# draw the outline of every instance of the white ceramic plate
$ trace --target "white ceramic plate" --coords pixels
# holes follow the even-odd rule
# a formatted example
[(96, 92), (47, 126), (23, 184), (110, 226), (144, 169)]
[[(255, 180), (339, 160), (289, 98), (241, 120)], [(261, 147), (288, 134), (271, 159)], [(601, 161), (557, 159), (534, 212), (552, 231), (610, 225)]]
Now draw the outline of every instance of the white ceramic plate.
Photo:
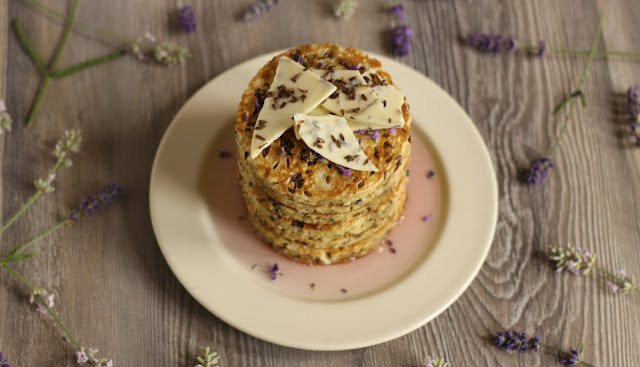
[(167, 130), (158, 148), (151, 176), (150, 191), (150, 210), (153, 227), (160, 247), (171, 269), (190, 294), (207, 309), (225, 322), (255, 337), (284, 346), (313, 350), (344, 350), (374, 345), (402, 336), (425, 324), (449, 307), (466, 289), (482, 266), (491, 244), (497, 219), (497, 185), (489, 154), (481, 137), (470, 119), (459, 105), (439, 87), (420, 73), (386, 57), (376, 56), (408, 99), (413, 119), (412, 130), (419, 130), (426, 135), (442, 166), (438, 177), (446, 177), (447, 211), (443, 218), (439, 218), (440, 234), (432, 248), (406, 276), (388, 287), (356, 297), (327, 301), (293, 297), (265, 286), (264, 281), (240, 266), (222, 243), (205, 199), (199, 189), (202, 168), (212, 142), (235, 120), (238, 101), (255, 72), (277, 53), (254, 58), (227, 71), (206, 84), (183, 106)]

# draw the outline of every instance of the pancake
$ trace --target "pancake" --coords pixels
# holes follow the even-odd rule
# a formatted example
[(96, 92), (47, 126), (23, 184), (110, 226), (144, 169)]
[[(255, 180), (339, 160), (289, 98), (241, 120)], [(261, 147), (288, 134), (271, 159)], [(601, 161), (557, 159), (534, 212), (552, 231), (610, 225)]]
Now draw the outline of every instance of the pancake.
[(331, 264), (355, 259), (375, 250), (402, 216), (408, 178), (406, 173), (411, 145), (409, 108), (405, 100), (401, 108), (404, 126), (393, 129), (379, 129), (354, 132), (362, 151), (379, 171), (361, 171), (354, 169), (348, 171), (323, 157), (297, 138), (292, 127), (260, 152), (256, 158), (251, 158), (251, 144), (261, 108), (273, 81), (280, 58), (286, 57), (299, 62), (305, 69), (340, 70), (358, 70), (362, 75), (374, 70), (380, 77), (379, 84), (393, 85), (391, 78), (383, 69), (380, 62), (357, 50), (332, 44), (300, 46), (275, 57), (259, 70), (245, 91), (239, 105), (234, 134), (238, 150), (238, 162), (239, 179), (250, 219), (259, 237), (281, 254), (296, 261), (318, 264)]

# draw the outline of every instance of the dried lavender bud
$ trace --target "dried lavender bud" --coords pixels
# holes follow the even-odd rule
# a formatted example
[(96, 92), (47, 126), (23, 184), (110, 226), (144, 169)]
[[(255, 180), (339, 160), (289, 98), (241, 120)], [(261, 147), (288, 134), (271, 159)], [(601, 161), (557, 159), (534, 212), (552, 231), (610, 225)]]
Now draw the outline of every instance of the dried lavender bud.
[(278, 4), (279, 0), (259, 0), (251, 5), (244, 13), (242, 18), (244, 22), (252, 21), (262, 16), (266, 12), (270, 11), (272, 7)]
[(542, 158), (535, 162), (525, 176), (525, 180), (527, 184), (533, 186), (537, 185), (541, 182), (547, 177), (549, 169), (554, 167), (553, 162), (548, 158)]
[(179, 21), (182, 28), (184, 32), (189, 33), (195, 32), (197, 27), (196, 24), (196, 18), (194, 10), (191, 6), (183, 6), (178, 10), (179, 16)]
[(466, 38), (466, 43), (471, 46), (479, 50), (489, 52), (495, 52), (497, 53), (505, 51), (510, 53), (516, 50), (517, 44), (515, 37), (511, 36), (480, 34), (482, 33), (475, 33), (473, 34), (469, 34)]
[(538, 50), (536, 54), (539, 58), (544, 58), (547, 52), (547, 45), (545, 41), (544, 40), (540, 40), (539, 43)]
[(529, 343), (528, 344), (526, 333), (513, 331), (497, 332), (496, 336), (494, 339), (494, 345), (501, 349), (513, 351), (526, 351), (528, 347)]
[(411, 45), (412, 32), (411, 28), (407, 25), (398, 25), (393, 29), (392, 38), (393, 49), (394, 55), (402, 57), (402, 56), (406, 56), (410, 53)]

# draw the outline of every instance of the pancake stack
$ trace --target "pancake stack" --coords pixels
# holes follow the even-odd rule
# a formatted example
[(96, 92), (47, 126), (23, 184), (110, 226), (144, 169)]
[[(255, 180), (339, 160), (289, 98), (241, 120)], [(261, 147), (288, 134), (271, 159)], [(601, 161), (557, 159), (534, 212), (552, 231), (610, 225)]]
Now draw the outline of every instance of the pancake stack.
[[(262, 108), (271, 108), (264, 103), (273, 93), (269, 92), (281, 58), (288, 58), (302, 65), (304, 69), (341, 70), (358, 70), (363, 76), (374, 70), (381, 79), (375, 83), (393, 86), (390, 76), (382, 70), (380, 62), (355, 49), (341, 47), (334, 44), (301, 46), (277, 56), (260, 69), (243, 95), (238, 110), (235, 134), (238, 151), (238, 163), (239, 177), (249, 218), (258, 236), (279, 253), (295, 261), (313, 264), (331, 264), (352, 260), (365, 255), (379, 247), (392, 228), (401, 220), (407, 193), (408, 174), (407, 170), (411, 145), (409, 108), (405, 100), (399, 110), (405, 126), (394, 128), (360, 129), (354, 132), (362, 151), (378, 171), (348, 169), (325, 158), (296, 136), (293, 126), (271, 143), (252, 150), (252, 136), (255, 144), (256, 128), (260, 129), (264, 122), (258, 118)], [(318, 108), (309, 115), (329, 114), (329, 111)]]

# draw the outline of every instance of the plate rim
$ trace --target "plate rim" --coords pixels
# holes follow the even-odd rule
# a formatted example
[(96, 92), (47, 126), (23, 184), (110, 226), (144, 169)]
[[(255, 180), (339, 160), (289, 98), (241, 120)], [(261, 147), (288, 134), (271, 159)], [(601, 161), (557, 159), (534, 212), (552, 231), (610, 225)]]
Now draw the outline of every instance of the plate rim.
[[(453, 105), (456, 113), (461, 116), (466, 133), (470, 133), (470, 138), (477, 143), (481, 151), (480, 157), (485, 168), (489, 168), (487, 174), (489, 190), (487, 193), (489, 197), (488, 218), (489, 227), (485, 229), (485, 237), (481, 240), (483, 248), (471, 269), (467, 269), (465, 280), (458, 284), (455, 291), (448, 293), (446, 301), (438, 303), (439, 307), (417, 321), (410, 322), (406, 325), (348, 342), (334, 343), (328, 340), (314, 341), (278, 336), (251, 327), (226, 314), (221, 314), (196, 289), (177, 266), (171, 258), (167, 245), (162, 243), (156, 210), (155, 191), (159, 161), (172, 132), (180, 126), (180, 119), (189, 106), (191, 102), (224, 77), (229, 76), (247, 66), (264, 61), (259, 67), (272, 57), (287, 50), (279, 50), (254, 57), (223, 72), (206, 83), (184, 103), (164, 132), (155, 154), (150, 177), (149, 192), (149, 205), (152, 227), (159, 247), (172, 272), (191, 296), (216, 317), (235, 328), (260, 339), (280, 345), (307, 350), (329, 351), (354, 349), (383, 343), (406, 334), (424, 325), (439, 315), (456, 301), (468, 288), (479, 272), (485, 261), (495, 234), (498, 214), (498, 188), (492, 161), (485, 142), (475, 125), (465, 111), (449, 94), (423, 74), (395, 60), (374, 53), (366, 52), (372, 57), (381, 61), (388, 72), (394, 76), (394, 82), (398, 77), (397, 72), (390, 72), (389, 69), (399, 69), (402, 73), (417, 74), (421, 82), (425, 82), (441, 97), (447, 99), (448, 104)], [(418, 123), (420, 133), (426, 135), (431, 142), (436, 142), (429, 137), (429, 133)], [(369, 296), (361, 299), (346, 300), (345, 302), (365, 303)], [(438, 158), (446, 169), (441, 150), (437, 150)], [(303, 305), (309, 303), (295, 299), (292, 305)], [(443, 242), (444, 228), (436, 242)], [(449, 216), (454, 208), (448, 203)], [(424, 263), (415, 267), (425, 267)], [(449, 219), (441, 225), (446, 226)], [(386, 289), (379, 293), (390, 291)], [(437, 243), (433, 250), (437, 250)], [(436, 256), (432, 253), (429, 257)]]

